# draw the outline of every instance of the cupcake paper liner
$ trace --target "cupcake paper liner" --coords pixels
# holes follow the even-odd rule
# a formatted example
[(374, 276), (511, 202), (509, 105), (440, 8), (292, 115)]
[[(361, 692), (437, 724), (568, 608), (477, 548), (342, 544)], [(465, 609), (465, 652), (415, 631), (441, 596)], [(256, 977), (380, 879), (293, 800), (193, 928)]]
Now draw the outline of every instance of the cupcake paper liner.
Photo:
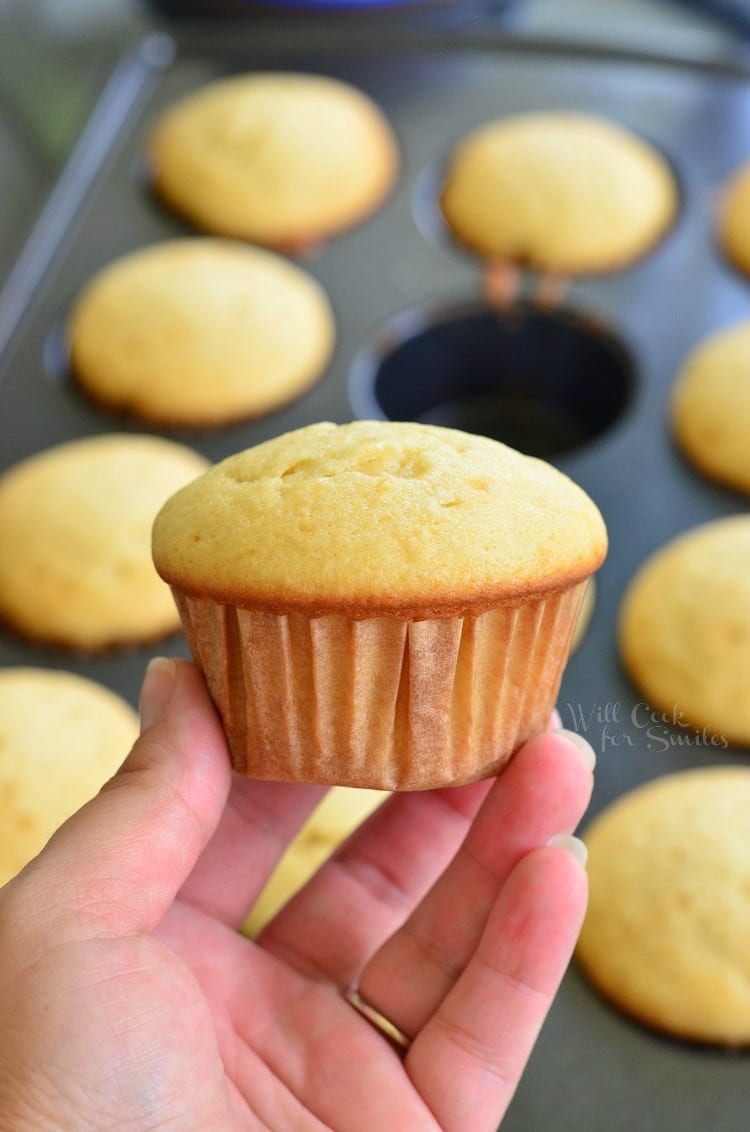
[(194, 658), (203, 671), (226, 732), (234, 769), (258, 779), (323, 783), (392, 790), (416, 790), (457, 785), (495, 775), (527, 739), (544, 730), (554, 705), (586, 581), (541, 599), (458, 617), (402, 620), (390, 616), (355, 619), (336, 614), (310, 618), (298, 612), (281, 615), (222, 604), (173, 590)]

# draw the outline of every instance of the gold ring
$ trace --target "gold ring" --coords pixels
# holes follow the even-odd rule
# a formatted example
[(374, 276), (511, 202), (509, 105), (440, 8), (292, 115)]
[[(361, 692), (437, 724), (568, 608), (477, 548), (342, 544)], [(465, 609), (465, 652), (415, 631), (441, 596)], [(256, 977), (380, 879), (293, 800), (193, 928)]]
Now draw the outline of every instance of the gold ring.
[(411, 1045), (411, 1040), (393, 1023), (362, 998), (357, 987), (351, 987), (343, 991), (343, 995), (346, 1001), (384, 1037), (400, 1055), (404, 1055)]

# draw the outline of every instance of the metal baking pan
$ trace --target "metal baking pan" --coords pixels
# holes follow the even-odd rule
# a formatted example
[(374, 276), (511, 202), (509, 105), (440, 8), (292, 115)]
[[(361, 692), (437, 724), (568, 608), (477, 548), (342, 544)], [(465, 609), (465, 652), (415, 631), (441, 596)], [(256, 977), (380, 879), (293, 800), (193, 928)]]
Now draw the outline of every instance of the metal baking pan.
[[(488, 35), (402, 34), (394, 29), (359, 37), (352, 23), (299, 34), (288, 24), (253, 25), (246, 35), (186, 29), (174, 40), (159, 34), (146, 40), (118, 69), (0, 298), (0, 467), (63, 440), (132, 426), (87, 403), (70, 382), (60, 331), (73, 298), (93, 272), (123, 252), (187, 232), (151, 195), (142, 153), (150, 122), (171, 101), (223, 73), (260, 68), (303, 69), (339, 76), (367, 90), (387, 112), (399, 136), (403, 162), (398, 188), (378, 214), (303, 260), (329, 293), (337, 315), (339, 336), (335, 358), (325, 378), (301, 400), (264, 419), (213, 433), (175, 433), (213, 460), (303, 423), (381, 411), (372, 383), (396, 415), (423, 411), (453, 423), (485, 419), (486, 406), (462, 402), (466, 355), (456, 355), (450, 395), (428, 405), (406, 398), (410, 370), (428, 401), (433, 387), (422, 370), (450, 363), (455, 341), (445, 321), (465, 316), (477, 320), (463, 341), (493, 340), (492, 316), (481, 310), (481, 271), (475, 260), (451, 244), (435, 225), (435, 174), (454, 141), (491, 117), (544, 108), (594, 109), (646, 136), (663, 150), (678, 173), (683, 203), (675, 228), (654, 252), (626, 271), (572, 282), (561, 315), (521, 307), (511, 317), (512, 363), (533, 374), (539, 395), (573, 413), (579, 431), (553, 438), (552, 457), (598, 500), (611, 532), (611, 553), (599, 577), (595, 617), (564, 678), (559, 707), (565, 724), (586, 730), (600, 756), (592, 814), (619, 793), (651, 777), (689, 766), (728, 761), (749, 765), (748, 752), (720, 752), (692, 741), (682, 727), (649, 719), (619, 666), (615, 643), (616, 614), (625, 585), (645, 556), (677, 533), (707, 520), (743, 511), (742, 499), (697, 476), (675, 451), (665, 422), (669, 388), (684, 356), (703, 335), (748, 314), (750, 286), (727, 267), (715, 245), (712, 216), (717, 188), (750, 152), (750, 69)], [(734, 1132), (747, 1126), (746, 1097), (750, 1067), (745, 1056), (692, 1047), (655, 1036), (613, 1011), (572, 968), (503, 1127), (511, 1132), (542, 1130)], [(89, 659), (45, 651), (0, 634), (0, 663), (62, 666), (98, 679), (134, 699), (151, 647)], [(438, 335), (392, 354), (392, 349), (428, 327)], [(176, 637), (158, 648), (169, 653), (185, 649)], [(528, 437), (528, 421), (520, 420), (520, 443)]]

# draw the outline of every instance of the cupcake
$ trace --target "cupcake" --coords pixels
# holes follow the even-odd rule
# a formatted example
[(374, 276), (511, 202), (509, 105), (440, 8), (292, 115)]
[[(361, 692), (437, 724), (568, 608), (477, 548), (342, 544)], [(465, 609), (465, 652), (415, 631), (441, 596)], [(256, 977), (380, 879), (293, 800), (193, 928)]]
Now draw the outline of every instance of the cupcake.
[(700, 344), (687, 360), (676, 382), (672, 399), (672, 421), (675, 436), (683, 452), (696, 467), (711, 478), (750, 495), (750, 325), (750, 321), (745, 321), (713, 335)]
[(0, 670), (0, 797), (3, 806), (0, 827), (0, 886), (4, 885), (41, 850), (49, 838), (66, 819), (95, 795), (120, 766), (138, 735), (138, 717), (125, 701), (105, 687), (71, 673), (32, 668), (9, 668)]
[(362, 220), (380, 205), (394, 183), (398, 166), (398, 151), (393, 132), (381, 111), (364, 93), (343, 82), (325, 76), (282, 72), (242, 75), (215, 82), (182, 99), (166, 111), (155, 124), (148, 145), (156, 189), (167, 204), (207, 232), (241, 238), (273, 247), (292, 248), (325, 238)]
[(461, 143), (451, 158), (441, 198), (444, 217), (456, 238), (485, 258), (510, 261), (539, 270), (563, 274), (599, 272), (620, 269), (647, 252), (669, 229), (677, 211), (678, 195), (674, 177), (665, 159), (646, 142), (615, 124), (593, 116), (570, 113), (540, 113), (512, 117), (483, 125)]
[(267, 413), (300, 395), (321, 376), (331, 356), (335, 334), (332, 311), (323, 290), (313, 278), (289, 262), (266, 251), (226, 241), (197, 239), (170, 241), (134, 252), (106, 267), (88, 285), (74, 307), (68, 329), (72, 369), (80, 386), (95, 400), (111, 408), (131, 413), (150, 423), (197, 427), (214, 426)]
[(620, 653), (628, 673), (651, 704), (677, 721), (705, 730), (729, 744), (750, 747), (750, 698), (747, 691), (750, 668), (750, 514), (719, 519), (690, 530), (659, 549), (642, 565), (625, 594), (619, 620)]
[(544, 728), (555, 699), (586, 581), (606, 555), (606, 532), (599, 512), (583, 491), (555, 469), (486, 438), (422, 424), (364, 421), (341, 426), (323, 422), (276, 438), (226, 460), (170, 499), (157, 516), (152, 537), (156, 569), (172, 587), (190, 644), (224, 722), (235, 769), (253, 777), (405, 790), (455, 785), (496, 774), (524, 741)]
[(208, 467), (208, 462), (191, 449), (157, 437), (113, 434), (76, 440), (45, 450), (15, 465), (0, 475), (0, 620), (23, 636), (39, 642), (82, 651), (99, 651), (115, 646), (151, 641), (179, 629), (179, 621), (168, 589), (155, 572), (150, 553), (150, 533), (154, 516), (169, 496)]
[(748, 814), (750, 810), (750, 770), (745, 767), (713, 766), (667, 775), (623, 795), (600, 814), (583, 835), (588, 849), (589, 906), (577, 949), (578, 962), (599, 991), (617, 1007), (648, 1026), (681, 1039), (727, 1046), (750, 1046), (750, 953), (747, 946), (750, 929), (750, 844), (748, 840)]

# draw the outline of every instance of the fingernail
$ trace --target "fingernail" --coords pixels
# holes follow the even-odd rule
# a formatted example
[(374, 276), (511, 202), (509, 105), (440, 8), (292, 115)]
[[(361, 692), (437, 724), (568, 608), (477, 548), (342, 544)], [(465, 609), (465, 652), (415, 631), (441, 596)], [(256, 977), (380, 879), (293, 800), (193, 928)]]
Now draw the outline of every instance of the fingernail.
[(547, 845), (551, 847), (562, 849), (575, 859), (581, 866), (585, 868), (588, 857), (588, 852), (586, 846), (582, 840), (574, 836), (566, 834), (560, 834), (554, 836), (548, 840)]
[(566, 729), (559, 729), (553, 733), (566, 740), (576, 747), (584, 757), (593, 772), (596, 765), (596, 755), (590, 743), (581, 735), (574, 731)]
[(167, 711), (176, 683), (177, 667), (173, 659), (157, 657), (148, 662), (140, 697), (140, 725), (142, 733), (159, 721)]

